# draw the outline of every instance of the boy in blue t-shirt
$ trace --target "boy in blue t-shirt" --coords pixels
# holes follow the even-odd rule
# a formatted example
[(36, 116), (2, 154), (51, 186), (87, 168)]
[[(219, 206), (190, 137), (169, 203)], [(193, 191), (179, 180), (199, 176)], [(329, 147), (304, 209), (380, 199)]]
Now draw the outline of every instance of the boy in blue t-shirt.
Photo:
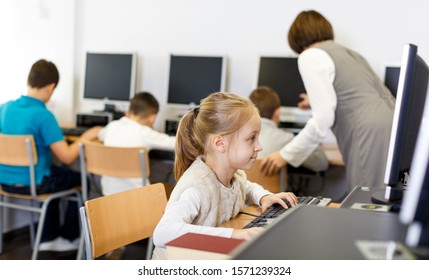
[[(35, 169), (37, 190), (37, 194), (57, 192), (80, 185), (80, 174), (66, 167), (53, 165), (53, 156), (57, 157), (60, 162), (66, 165), (70, 164), (79, 156), (78, 143), (84, 139), (91, 140), (96, 138), (100, 127), (93, 128), (84, 133), (80, 138), (70, 145), (65, 140), (60, 127), (53, 114), (47, 109), (45, 104), (49, 101), (59, 81), (59, 74), (55, 65), (51, 62), (42, 59), (34, 63), (30, 71), (27, 82), (28, 94), (17, 99), (6, 103), (0, 106), (0, 133), (10, 135), (17, 135), (30, 134), (34, 136), (38, 159)], [(40, 250), (63, 251), (77, 249), (79, 233), (79, 219), (76, 205), (69, 203), (64, 224), (60, 225), (58, 201), (52, 201), (48, 210), (45, 225), (43, 229)], [(0, 181), (2, 190), (13, 193), (30, 194), (30, 179), (27, 167), (0, 165)]]

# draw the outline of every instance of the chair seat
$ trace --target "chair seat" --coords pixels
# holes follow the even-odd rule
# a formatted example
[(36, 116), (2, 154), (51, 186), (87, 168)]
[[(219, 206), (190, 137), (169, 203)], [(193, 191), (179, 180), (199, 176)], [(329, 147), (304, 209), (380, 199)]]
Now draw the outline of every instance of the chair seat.
[[(0, 188), (0, 195), (4, 195), (10, 197), (12, 197), (22, 199), (32, 200), (33, 198), (31, 194), (20, 194), (8, 192), (5, 191)], [(42, 201), (49, 197), (51, 195), (56, 193), (44, 193), (46, 194), (41, 194), (37, 195), (37, 200)], [(76, 187), (70, 189), (72, 190), (81, 191), (81, 187), (80, 186), (76, 186)]]

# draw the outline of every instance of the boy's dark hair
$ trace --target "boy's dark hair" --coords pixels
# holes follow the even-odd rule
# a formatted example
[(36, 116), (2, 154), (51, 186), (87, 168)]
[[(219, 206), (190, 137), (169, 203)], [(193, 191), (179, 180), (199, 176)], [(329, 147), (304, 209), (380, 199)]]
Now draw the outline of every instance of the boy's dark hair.
[(51, 62), (44, 59), (40, 59), (33, 64), (29, 73), (27, 83), (30, 87), (35, 88), (42, 88), (47, 85), (53, 83), (57, 86), (59, 79), (59, 73), (57, 67)]
[(259, 86), (250, 94), (249, 98), (255, 105), (258, 109), (261, 117), (263, 118), (272, 119), (274, 113), (281, 105), (280, 99), (276, 91), (270, 87), (266, 86)]
[(141, 118), (145, 118), (151, 115), (152, 114), (157, 114), (159, 110), (159, 104), (155, 97), (150, 93), (148, 92), (138, 92), (131, 100), (129, 110), (132, 114), (140, 117)]

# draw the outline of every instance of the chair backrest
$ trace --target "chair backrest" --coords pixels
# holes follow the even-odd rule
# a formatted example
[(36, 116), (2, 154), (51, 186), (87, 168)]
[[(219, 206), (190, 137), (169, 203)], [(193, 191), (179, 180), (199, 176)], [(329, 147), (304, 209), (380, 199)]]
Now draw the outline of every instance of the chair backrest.
[[(82, 177), (82, 187), (85, 192), (88, 190), (86, 175), (90, 173), (102, 176), (110, 176), (126, 178), (142, 178), (142, 186), (147, 185), (150, 174), (149, 158), (147, 149), (144, 147), (117, 147), (107, 146), (95, 141), (85, 141), (80, 144), (80, 165)], [(85, 196), (84, 201), (88, 199)]]
[(35, 168), (34, 168), (38, 161), (36, 149), (33, 135), (8, 135), (0, 134), (0, 164), (16, 166), (28, 166), (29, 168), (31, 195), (35, 198), (37, 194), (36, 192), (35, 173)]
[[(147, 177), (150, 175), (149, 160), (147, 149), (144, 147), (115, 147), (103, 145), (102, 143), (91, 141), (85, 141), (83, 144), (84, 156), (86, 163), (86, 168), (87, 172), (93, 173), (98, 175), (102, 175), (129, 178), (141, 178), (143, 168), (147, 171), (144, 173)], [(144, 160), (142, 162), (142, 156)], [(141, 165), (147, 165), (144, 167)]]
[(37, 164), (37, 155), (33, 135), (8, 135), (0, 134), (0, 164), (10, 165), (17, 166), (29, 166), (32, 164)]
[(274, 193), (286, 191), (287, 189), (287, 171), (286, 167), (281, 168), (279, 172), (270, 176), (265, 175), (261, 170), (262, 159), (257, 158), (255, 162), (253, 167), (250, 169), (245, 171), (247, 175), (248, 180), (254, 182), (258, 183), (266, 189)]
[[(94, 259), (108, 252), (118, 248), (146, 238), (151, 237), (156, 226), (163, 214), (167, 203), (167, 199), (164, 186), (161, 182), (147, 186), (96, 198), (85, 202), (85, 207), (87, 227), (87, 231), (83, 230), (86, 236), (85, 240), (90, 240), (90, 243), (86, 242), (87, 255)], [(81, 211), (82, 224), (84, 218)]]

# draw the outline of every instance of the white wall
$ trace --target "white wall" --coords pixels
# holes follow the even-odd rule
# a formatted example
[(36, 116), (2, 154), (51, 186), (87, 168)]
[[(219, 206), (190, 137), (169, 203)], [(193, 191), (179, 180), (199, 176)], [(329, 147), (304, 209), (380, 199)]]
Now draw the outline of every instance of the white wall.
[[(429, 60), (429, 39), (427, 35), (429, 4), (418, 0), (405, 1), (393, 0), (378, 0), (349, 1), (335, 0), (328, 1), (304, 0), (270, 0), (266, 1), (254, 0), (219, 0), (215, 1), (199, 0), (149, 0), (145, 1), (131, 0), (114, 1), (92, 0), (82, 1), (77, 13), (83, 27), (78, 30), (76, 44), (82, 52), (86, 49), (104, 51), (136, 50), (139, 54), (139, 70), (138, 89), (152, 91), (164, 105), (166, 101), (168, 72), (168, 58), (170, 53), (225, 54), (229, 59), (227, 90), (247, 96), (256, 84), (259, 55), (294, 55), (286, 41), (286, 33), (295, 16), (303, 9), (316, 9), (326, 16), (333, 24), (337, 42), (347, 45), (363, 54), (381, 77), (386, 63), (400, 64), (403, 44), (411, 42), (417, 44), (422, 55)], [(162, 122), (166, 114), (163, 109), (158, 120), (158, 125), (162, 128)]]
[(40, 0), (3, 0), (0, 4), (0, 26), (1, 30), (0, 57), (1, 64), (0, 71), (2, 90), (0, 97), (0, 103), (17, 98), (21, 95), (26, 93), (26, 83), (28, 73), (33, 63), (40, 58), (44, 58), (53, 61), (60, 71), (60, 80), (57, 90), (48, 106), (53, 110), (59, 121), (68, 121), (73, 112), (73, 98), (74, 90), (73, 86), (74, 48), (75, 41), (74, 36), (75, 6), (73, 1)]
[(326, 16), (334, 26), (336, 41), (352, 48), (363, 54), (382, 78), (385, 64), (400, 64), (403, 44), (413, 43), (418, 45), (420, 54), (429, 61), (429, 40), (426, 29), (429, 24), (429, 3), (418, 0), (352, 0), (348, 1), (336, 0), (325, 1), (317, 0), (215, 0), (61, 0), (3, 0), (0, 4), (0, 22), (2, 38), (0, 57), (3, 66), (0, 71), (4, 91), (0, 96), (0, 103), (25, 93), (26, 76), (31, 65), (36, 59), (43, 57), (54, 61), (60, 70), (61, 80), (53, 99), (54, 112), (60, 121), (71, 121), (75, 110), (99, 109), (103, 104), (84, 104), (79, 100), (84, 53), (88, 51), (135, 51), (139, 53), (138, 89), (150, 91), (158, 97), (162, 107), (156, 126), (162, 130), (165, 116), (169, 53), (206, 54), (224, 54), (228, 56), (229, 62), (227, 90), (247, 96), (256, 84), (258, 61), (259, 55), (294, 55), (286, 41), (286, 34), (292, 20), (302, 9), (316, 9)]

